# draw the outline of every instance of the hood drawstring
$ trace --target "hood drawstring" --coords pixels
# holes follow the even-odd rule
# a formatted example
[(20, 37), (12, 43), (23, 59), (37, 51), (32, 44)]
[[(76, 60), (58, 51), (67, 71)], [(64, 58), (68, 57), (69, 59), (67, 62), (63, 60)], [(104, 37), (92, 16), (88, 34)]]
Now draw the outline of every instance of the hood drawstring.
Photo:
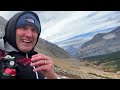
[[(39, 79), (37, 70), (35, 73), (36, 73), (36, 78)], [(26, 55), (26, 58), (28, 58), (28, 52)], [(35, 69), (35, 66), (32, 67)], [(32, 63), (32, 62), (31, 61), (31, 63)]]

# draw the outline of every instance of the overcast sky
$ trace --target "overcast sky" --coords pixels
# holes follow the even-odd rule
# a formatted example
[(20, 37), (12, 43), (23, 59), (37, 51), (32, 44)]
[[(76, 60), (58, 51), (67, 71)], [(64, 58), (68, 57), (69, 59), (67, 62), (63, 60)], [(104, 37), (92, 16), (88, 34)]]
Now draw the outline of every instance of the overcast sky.
[[(120, 26), (120, 12), (118, 11), (34, 11), (38, 14), (41, 21), (42, 28), (42, 32), (40, 37), (54, 43), (65, 40), (77, 35), (84, 34), (90, 32), (94, 32), (105, 29), (115, 27)], [(1, 16), (8, 20), (11, 17), (16, 13), (19, 11), (0, 11), (0, 16)]]

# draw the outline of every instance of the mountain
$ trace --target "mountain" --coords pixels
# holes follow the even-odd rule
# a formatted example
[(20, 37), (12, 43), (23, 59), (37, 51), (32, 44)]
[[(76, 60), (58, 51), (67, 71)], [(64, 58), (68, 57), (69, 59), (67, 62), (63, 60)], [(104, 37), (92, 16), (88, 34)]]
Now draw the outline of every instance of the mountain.
[[(63, 50), (65, 50), (71, 55), (75, 57), (76, 57), (77, 53), (78, 52), (80, 47), (86, 42), (87, 42), (93, 38), (95, 36), (95, 38), (99, 38), (100, 35), (104, 33), (107, 33), (115, 29), (117, 27), (111, 27), (113, 28), (109, 28), (100, 30), (99, 29), (95, 31), (86, 33), (84, 34), (77, 35), (65, 40), (64, 40), (54, 43), (61, 47), (65, 49)], [(98, 33), (100, 34), (96, 36), (94, 35), (98, 34)]]
[(77, 48), (76, 48), (72, 46), (68, 46), (70, 47), (65, 50), (70, 54), (70, 55), (74, 57), (74, 55), (76, 55)]
[(58, 46), (62, 48), (66, 51), (72, 56), (76, 55), (76, 53), (79, 47), (86, 41), (88, 41), (88, 39), (84, 38), (80, 39), (82, 38), (74, 38), (72, 39), (71, 39), (63, 41), (56, 43)]
[(120, 51), (120, 26), (118, 27), (112, 31), (107, 33), (99, 33), (96, 35), (89, 41), (83, 44), (77, 53), (77, 58), (80, 58), (78, 59), (83, 58), (93, 56), (106, 54), (118, 51)]
[(7, 22), (7, 20), (0, 16), (0, 24), (1, 26), (5, 26)]
[(0, 31), (2, 31), (2, 33), (4, 29), (7, 22), (7, 20), (6, 20), (2, 17), (0, 15)]
[(70, 58), (70, 55), (63, 49), (54, 44), (47, 41), (41, 38), (40, 38), (37, 44), (36, 49), (38, 51), (41, 53), (43, 53), (50, 56), (61, 58)]

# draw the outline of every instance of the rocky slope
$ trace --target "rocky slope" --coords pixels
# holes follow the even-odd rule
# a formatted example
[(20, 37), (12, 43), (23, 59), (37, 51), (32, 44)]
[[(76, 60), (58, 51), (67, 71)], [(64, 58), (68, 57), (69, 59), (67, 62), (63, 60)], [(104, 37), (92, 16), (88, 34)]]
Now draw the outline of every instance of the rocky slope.
[(70, 58), (71, 56), (63, 49), (54, 44), (47, 41), (41, 38), (40, 38), (37, 44), (36, 49), (38, 52), (43, 53), (50, 56), (61, 58)]
[(93, 39), (83, 44), (81, 48), (79, 50), (77, 54), (77, 58), (83, 58), (93, 56), (107, 54), (113, 52), (120, 51), (120, 27), (119, 27), (114, 30), (108, 33), (100, 33), (94, 36)]
[(7, 23), (7, 19), (6, 21), (3, 17), (0, 16), (0, 31), (2, 31), (3, 33), (6, 23)]

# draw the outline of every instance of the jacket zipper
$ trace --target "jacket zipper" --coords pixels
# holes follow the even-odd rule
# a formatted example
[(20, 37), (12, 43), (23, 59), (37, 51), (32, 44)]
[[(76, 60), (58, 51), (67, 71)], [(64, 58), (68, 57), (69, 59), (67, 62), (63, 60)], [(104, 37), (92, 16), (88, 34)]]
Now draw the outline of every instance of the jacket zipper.
[[(36, 75), (36, 79), (39, 79), (37, 70), (35, 73)], [(26, 55), (26, 58), (28, 58), (28, 52)], [(35, 69), (35, 66), (32, 67)], [(31, 61), (31, 63), (32, 63), (32, 62)]]

